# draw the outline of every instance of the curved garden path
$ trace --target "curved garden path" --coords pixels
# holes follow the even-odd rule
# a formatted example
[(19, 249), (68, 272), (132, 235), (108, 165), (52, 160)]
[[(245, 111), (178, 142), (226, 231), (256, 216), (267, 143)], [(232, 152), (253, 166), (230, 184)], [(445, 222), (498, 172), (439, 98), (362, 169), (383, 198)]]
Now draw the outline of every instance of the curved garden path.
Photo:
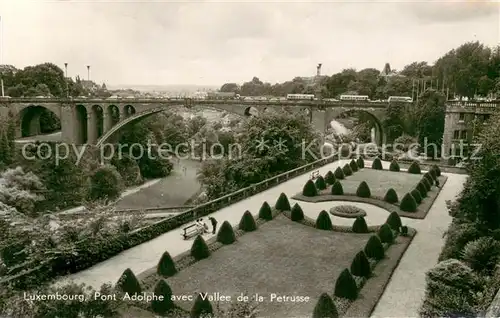
[[(454, 199), (461, 190), (466, 175), (447, 174), (448, 180), (425, 219), (421, 220), (403, 218), (403, 223), (417, 229), (418, 233), (403, 257), (374, 312), (374, 317), (416, 317), (420, 303), (425, 291), (425, 272), (435, 265), (443, 242), (442, 236), (451, 220), (447, 212), (445, 201)], [(164, 234), (148, 242), (125, 251), (86, 270), (61, 278), (58, 283), (73, 280), (78, 283), (85, 283), (97, 288), (102, 284), (108, 282), (115, 283), (125, 269), (130, 268), (134, 273), (138, 274), (156, 265), (163, 253), (167, 250), (173, 257), (190, 249), (193, 240), (182, 240), (180, 228)], [(302, 187), (310, 177), (310, 173), (306, 173), (265, 191), (210, 214), (221, 223), (227, 221), (234, 225), (238, 224), (243, 213), (249, 209), (255, 216), (264, 201), (268, 201), (270, 205), (274, 204), (281, 192), (286, 193), (289, 198), (301, 191)], [(332, 206), (344, 204), (354, 205), (367, 210), (366, 218), (368, 225), (375, 225), (384, 223), (389, 213), (381, 208), (363, 203), (338, 201), (334, 202), (308, 203), (290, 199), (290, 204), (299, 203), (307, 216), (315, 219), (321, 210), (329, 210)], [(323, 176), (327, 172), (345, 164), (348, 160), (341, 160), (318, 169)], [(346, 225), (351, 225), (353, 220), (331, 216), (333, 224)], [(383, 161), (384, 169), (388, 169), (389, 163)], [(205, 239), (211, 238), (212, 234), (206, 234)], [(371, 166), (371, 162), (366, 162), (366, 166)]]

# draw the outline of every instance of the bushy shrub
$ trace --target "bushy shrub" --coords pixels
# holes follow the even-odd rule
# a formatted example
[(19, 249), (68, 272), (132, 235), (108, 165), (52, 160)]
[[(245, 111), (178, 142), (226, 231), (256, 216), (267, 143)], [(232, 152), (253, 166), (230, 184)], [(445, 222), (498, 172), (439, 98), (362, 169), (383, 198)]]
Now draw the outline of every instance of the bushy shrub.
[(116, 288), (121, 291), (125, 293), (127, 293), (131, 295), (134, 294), (140, 294), (142, 291), (142, 289), (139, 282), (137, 278), (130, 268), (127, 268), (123, 273), (119, 279), (116, 285)]
[(245, 211), (240, 221), (239, 225), (239, 229), (244, 231), (247, 232), (255, 231), (257, 229), (257, 225), (255, 220), (253, 216), (249, 210)]
[(291, 220), (296, 222), (301, 221), (304, 219), (304, 214), (302, 209), (298, 203), (295, 203), (291, 211)]
[(420, 166), (418, 162), (414, 160), (408, 169), (408, 173), (415, 174), (420, 174), (421, 172)]
[(335, 182), (335, 178), (334, 174), (330, 171), (328, 171), (324, 178), (326, 183), (331, 185)]
[(357, 197), (368, 198), (371, 196), (371, 192), (369, 187), (367, 183), (364, 181), (362, 181), (359, 185), (356, 192)]
[[(172, 300), (172, 290), (168, 284), (165, 280), (161, 279), (156, 285), (154, 291), (155, 299), (152, 300), (151, 305), (151, 309), (156, 313), (161, 315), (165, 314), (174, 308), (174, 304)], [(158, 300), (159, 296), (163, 296), (163, 300)]]
[(204, 259), (209, 257), (211, 253), (205, 241), (201, 235), (198, 235), (193, 242), (190, 252), (191, 256), (192, 256), (197, 260), (199, 260)]
[(159, 154), (155, 147), (150, 148), (151, 155), (146, 155), (140, 156), (138, 163), (142, 176), (147, 179), (162, 178), (168, 176), (171, 172), (173, 168), (173, 165), (170, 160)]
[(357, 164), (359, 169), (363, 169), (365, 167), (363, 158), (359, 157), (357, 160)]
[(452, 258), (456, 258), (457, 259), (462, 257), (462, 252), (466, 244), (479, 238), (483, 235), (475, 223), (460, 223), (453, 221), (446, 232), (446, 240), (438, 260), (441, 261)]
[(352, 274), (353, 275), (361, 277), (366, 277), (366, 278), (370, 277), (371, 273), (371, 267), (368, 259), (366, 255), (363, 251), (361, 251), (356, 254), (351, 264), (350, 270)]
[(231, 244), (235, 242), (236, 241), (236, 237), (233, 228), (229, 222), (228, 221), (224, 221), (219, 230), (217, 234), (217, 241), (225, 245)]
[(304, 186), (303, 189), (302, 194), (307, 197), (313, 197), (318, 195), (318, 192), (315, 184), (312, 180), (308, 180)]
[(384, 201), (388, 202), (389, 203), (397, 203), (399, 200), (396, 191), (392, 188), (390, 188), (386, 193), (384, 197)]
[(259, 211), (258, 217), (264, 220), (272, 220), (272, 210), (267, 201), (264, 201)]
[(381, 226), (378, 231), (378, 235), (382, 243), (389, 243), (389, 244), (393, 243), (395, 238), (390, 226), (387, 224), (385, 224)]
[(386, 224), (388, 224), (392, 230), (397, 231), (399, 232), (401, 227), (402, 227), (402, 222), (400, 217), (398, 213), (396, 212), (391, 212), (386, 221)]
[(364, 251), (367, 256), (367, 257), (372, 258), (378, 260), (383, 259), (385, 255), (385, 251), (381, 241), (379, 237), (376, 235), (372, 235), (368, 241), (365, 246)]
[(410, 194), (412, 193), (406, 193), (400, 203), (400, 209), (405, 212), (416, 212), (417, 208), (417, 204), (414, 197)]
[(372, 163), (372, 169), (377, 170), (383, 170), (383, 166), (381, 160), (379, 158), (375, 158)]
[(396, 172), (400, 172), (400, 167), (397, 161), (395, 160), (393, 160), (390, 165), (389, 168), (390, 171)]
[(142, 183), (143, 181), (139, 166), (136, 160), (132, 159), (128, 155), (124, 154), (120, 159), (119, 156), (113, 156), (111, 163), (117, 170), (121, 176), (125, 186), (127, 187), (137, 185)]
[(323, 177), (321, 176), (319, 176), (315, 181), (315, 185), (318, 190), (322, 190), (326, 189), (327, 186), (325, 181)]
[(470, 242), (466, 244), (464, 248), (462, 253), (464, 262), (468, 264), (473, 270), (480, 271), (484, 271), (491, 272), (495, 266), (498, 262), (500, 254), (500, 242), (490, 237), (482, 237), (478, 239)]
[(324, 210), (320, 212), (316, 220), (316, 227), (317, 229), (326, 230), (332, 230), (333, 228), (333, 226), (330, 217), (326, 211)]
[(352, 172), (356, 172), (360, 169), (359, 168), (355, 160), (353, 159), (352, 159), (349, 164), (350, 168), (351, 168)]
[(171, 256), (168, 252), (164, 252), (157, 266), (157, 274), (163, 277), (169, 277), (174, 275), (178, 272), (177, 271), (175, 264)]
[(425, 275), (427, 284), (426, 295), (419, 314), (423, 317), (476, 317), (477, 315), (474, 309), (476, 294), (479, 288), (478, 284), (478, 280), (472, 269), (456, 259), (451, 259), (439, 263)]
[(437, 177), (441, 176), (441, 171), (439, 167), (440, 166), (434, 165), (433, 164), (432, 169), (435, 173)]
[(351, 176), (353, 173), (349, 165), (350, 164), (345, 164), (342, 170), (345, 176), (348, 177), (346, 176)]
[(414, 198), (415, 200), (417, 205), (419, 205), (422, 201), (422, 197), (420, 191), (416, 189), (414, 189), (410, 192), (411, 194)]
[(423, 198), (427, 197), (427, 193), (428, 191), (426, 185), (423, 184), (423, 182), (419, 182), (416, 187), (416, 188), (420, 193), (421, 197)]
[(334, 177), (338, 180), (341, 180), (345, 178), (345, 176), (343, 170), (339, 167), (338, 166), (334, 173)]
[(90, 184), (89, 199), (92, 200), (99, 200), (103, 199), (108, 200), (114, 200), (118, 198), (120, 194), (123, 189), (123, 182), (120, 175), (114, 166), (108, 165), (100, 167), (91, 175), (90, 181), (91, 185)]
[[(285, 193), (281, 193), (279, 197), (276, 202), (275, 206), (276, 210), (283, 211), (290, 211), (291, 209), (291, 207), (288, 199)], [(326, 189), (326, 186), (325, 187)]]
[(213, 313), (213, 308), (208, 298), (203, 298), (201, 292), (197, 297), (194, 303), (190, 313), (190, 318), (199, 318), (212, 317)]
[(341, 184), (339, 181), (334, 181), (336, 182), (332, 185), (331, 192), (332, 195), (342, 195), (344, 194), (342, 185)]
[(352, 226), (352, 231), (355, 233), (368, 233), (368, 227), (365, 219), (363, 218), (365, 217), (357, 217), (354, 222)]
[(315, 318), (338, 318), (339, 316), (337, 309), (334, 302), (330, 296), (327, 293), (323, 293), (318, 300), (314, 308), (312, 317)]
[(358, 289), (355, 281), (348, 269), (344, 269), (341, 273), (337, 279), (335, 286), (334, 295), (338, 297), (345, 298), (351, 300), (355, 300), (358, 296)]

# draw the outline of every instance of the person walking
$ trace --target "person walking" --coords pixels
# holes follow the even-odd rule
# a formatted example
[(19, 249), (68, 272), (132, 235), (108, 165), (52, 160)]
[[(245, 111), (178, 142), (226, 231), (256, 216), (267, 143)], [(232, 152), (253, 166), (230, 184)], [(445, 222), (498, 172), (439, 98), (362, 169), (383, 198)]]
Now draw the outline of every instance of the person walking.
[(210, 223), (211, 221), (212, 227), (213, 229), (212, 234), (215, 234), (216, 233), (217, 223), (216, 219), (212, 217), (209, 217)]

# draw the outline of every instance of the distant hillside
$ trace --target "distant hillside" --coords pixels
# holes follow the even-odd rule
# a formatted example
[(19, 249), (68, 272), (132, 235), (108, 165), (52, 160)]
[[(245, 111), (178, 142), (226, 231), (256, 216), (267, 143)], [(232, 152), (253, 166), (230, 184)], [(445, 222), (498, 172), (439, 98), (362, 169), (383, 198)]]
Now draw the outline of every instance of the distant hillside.
[(199, 91), (206, 91), (219, 89), (220, 86), (215, 86), (193, 85), (111, 85), (111, 84), (106, 86), (111, 90), (124, 89), (131, 89), (146, 92), (153, 92), (151, 91), (161, 92), (174, 93), (172, 92), (181, 93), (193, 93)]

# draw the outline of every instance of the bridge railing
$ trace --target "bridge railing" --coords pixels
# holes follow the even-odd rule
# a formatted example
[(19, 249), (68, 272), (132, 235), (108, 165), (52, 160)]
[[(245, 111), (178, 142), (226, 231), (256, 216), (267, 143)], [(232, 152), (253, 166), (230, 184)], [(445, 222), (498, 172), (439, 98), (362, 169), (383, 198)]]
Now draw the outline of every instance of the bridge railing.
[(144, 243), (196, 219), (202, 217), (282, 183), (307, 172), (338, 160), (338, 155), (326, 157), (275, 176), (203, 204), (191, 208), (172, 217), (158, 221), (146, 226), (124, 234), (108, 238), (105, 244), (97, 244), (94, 240), (86, 239), (76, 243), (74, 250), (79, 253), (48, 256), (44, 262), (28, 262), (20, 264), (9, 269), (6, 277), (0, 279), (0, 285), (11, 284), (17, 288), (24, 288), (58, 276), (81, 271), (109, 258), (123, 251)]
[(446, 106), (451, 107), (463, 107), (470, 108), (474, 107), (475, 108), (496, 108), (500, 106), (500, 102), (490, 102), (462, 101), (448, 101), (447, 103), (446, 101)]

